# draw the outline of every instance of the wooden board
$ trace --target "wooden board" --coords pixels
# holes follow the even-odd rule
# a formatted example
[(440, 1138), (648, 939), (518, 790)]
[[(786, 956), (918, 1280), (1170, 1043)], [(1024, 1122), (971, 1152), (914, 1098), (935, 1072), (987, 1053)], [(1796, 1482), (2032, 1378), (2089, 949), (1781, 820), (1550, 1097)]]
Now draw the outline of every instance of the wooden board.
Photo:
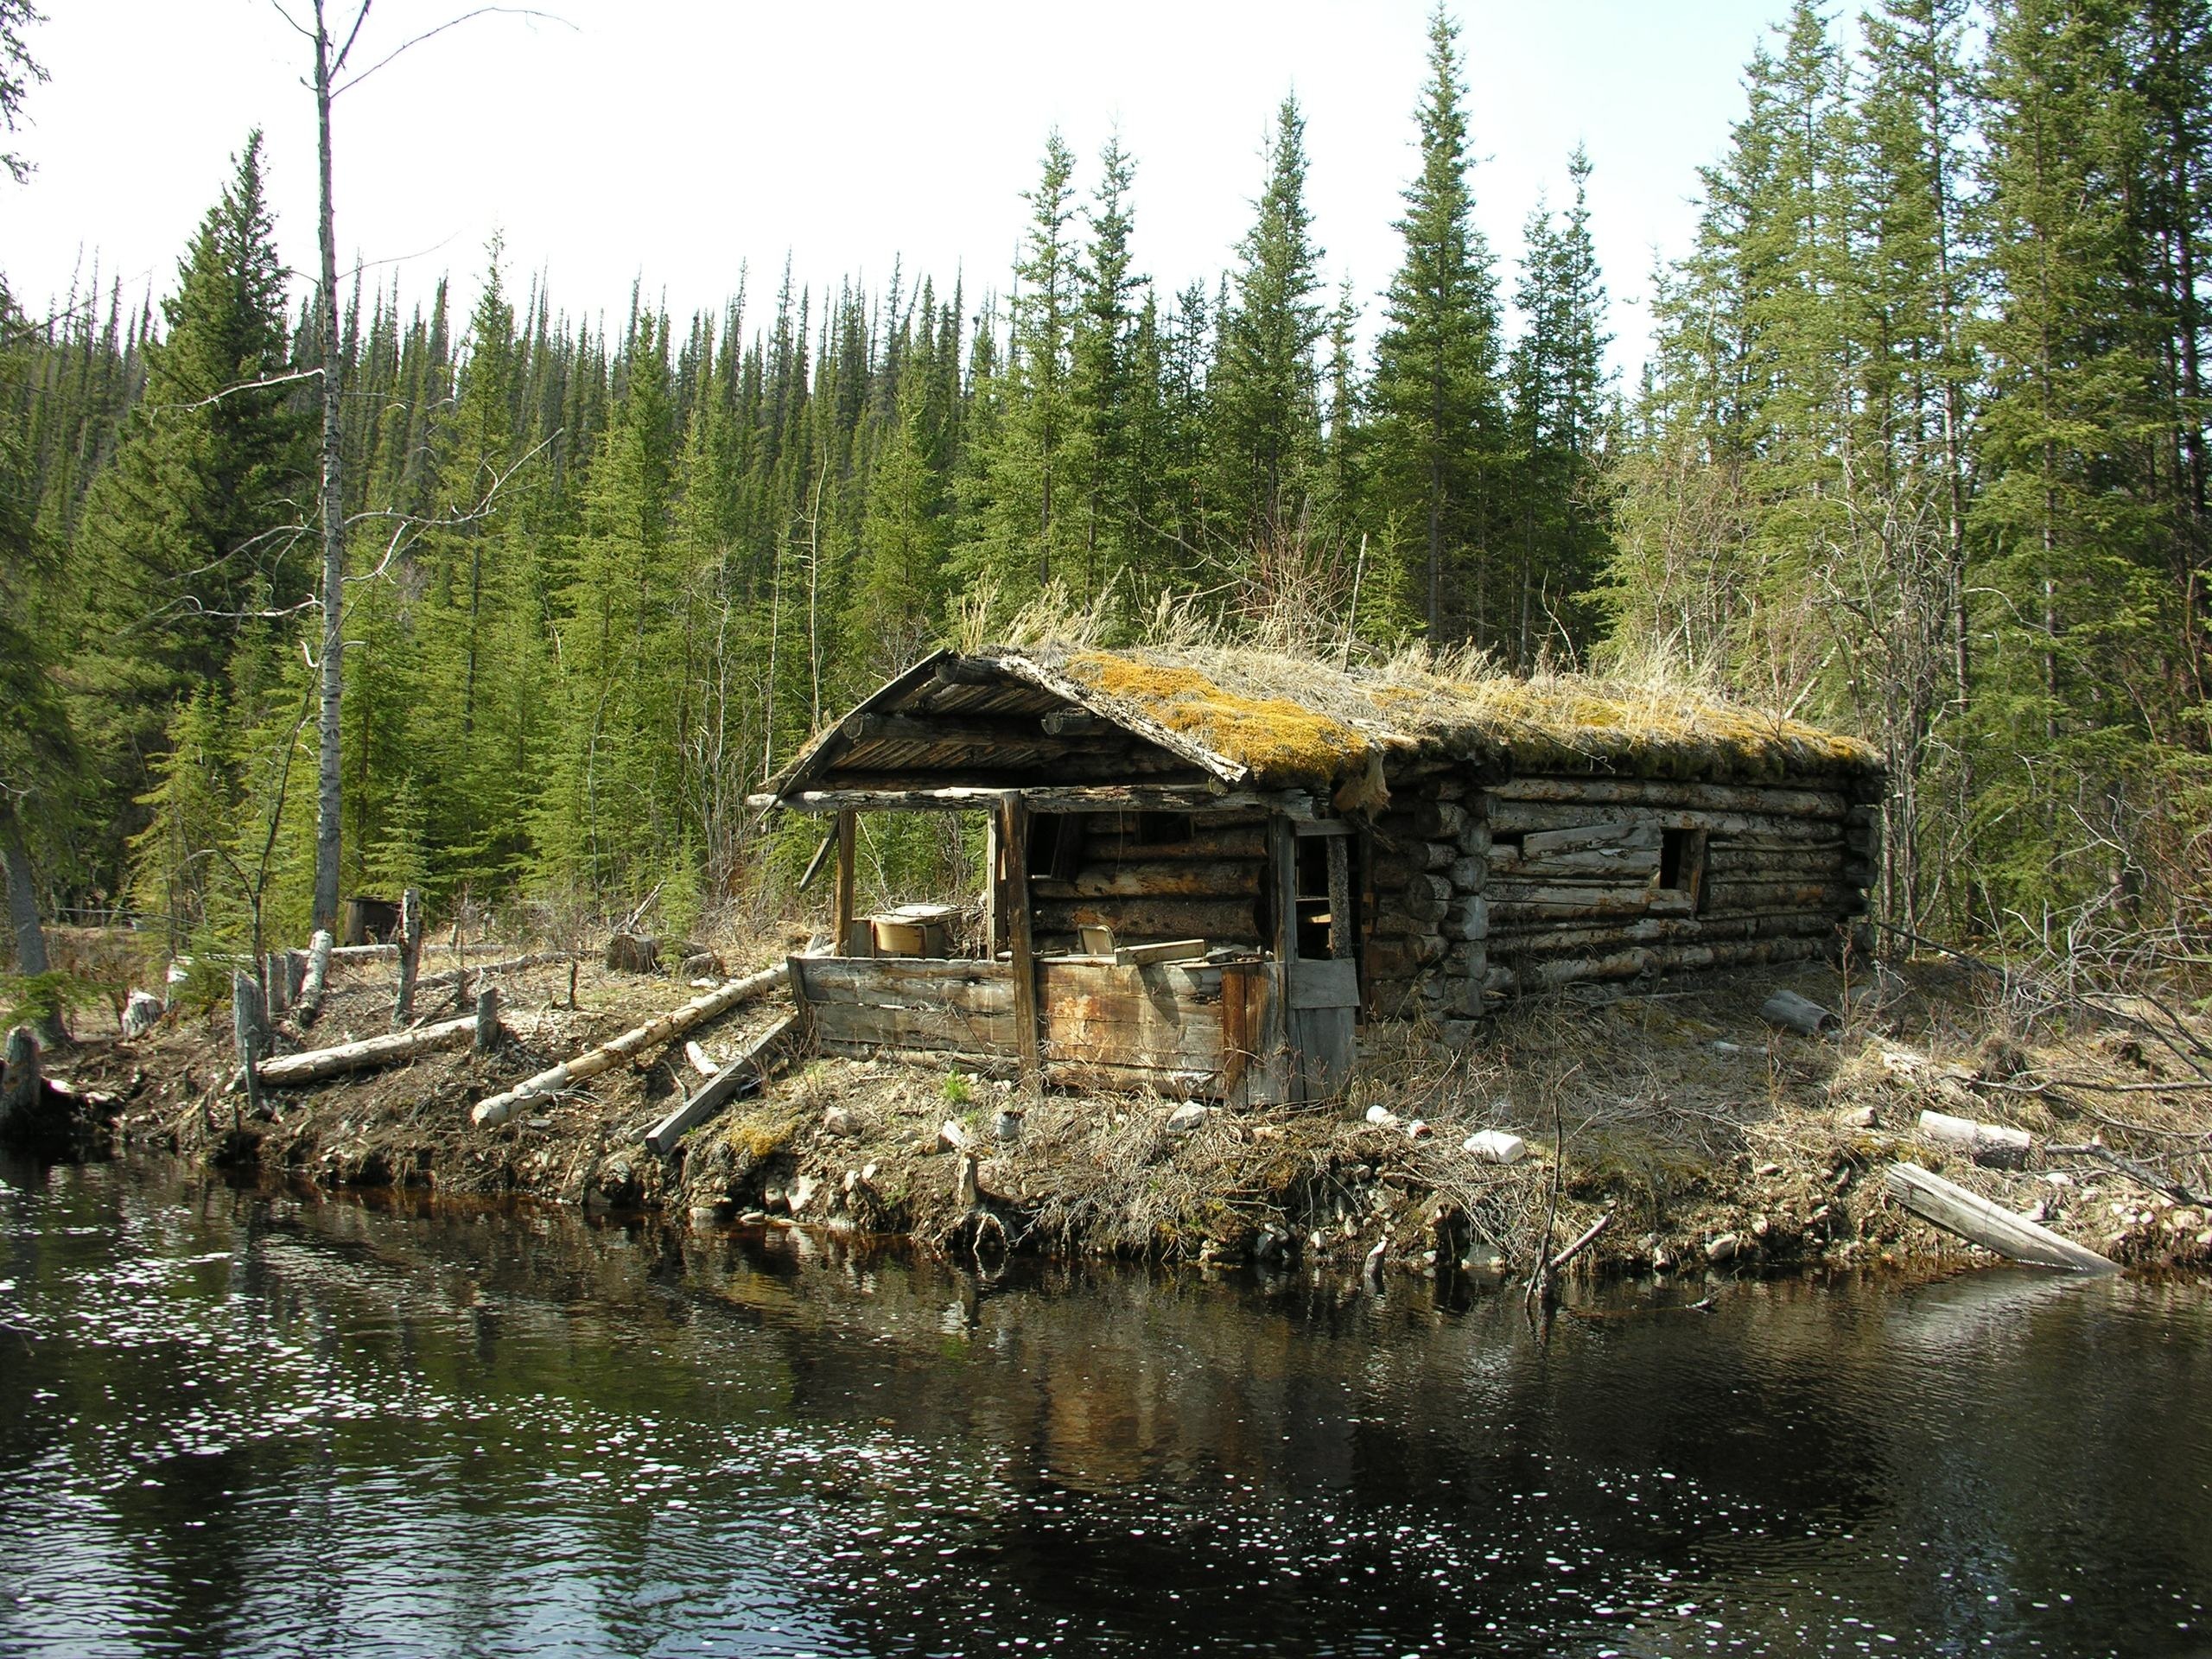
[(2075, 1272), (2102, 1274), (2119, 1270), (2113, 1262), (1911, 1162), (1902, 1162), (1885, 1172), (1884, 1189), (1907, 1210), (1936, 1225), (2018, 1261)]
[(1223, 1060), (1219, 971), (1170, 964), (1126, 967), (1109, 963), (1052, 962), (1041, 964), (1039, 986), (1045, 1058), (1053, 1062), (1218, 1076)]
[(1357, 964), (1350, 958), (1322, 960), (1301, 959), (1289, 965), (1289, 1007), (1294, 1010), (1355, 1007), (1358, 1002)]
[(758, 1087), (770, 1067), (774, 1052), (799, 1026), (806, 1015), (796, 1010), (779, 1018), (766, 1030), (749, 1040), (728, 1064), (658, 1123), (645, 1137), (647, 1145), (664, 1156), (673, 1149), (683, 1134), (718, 1112), (722, 1106)]

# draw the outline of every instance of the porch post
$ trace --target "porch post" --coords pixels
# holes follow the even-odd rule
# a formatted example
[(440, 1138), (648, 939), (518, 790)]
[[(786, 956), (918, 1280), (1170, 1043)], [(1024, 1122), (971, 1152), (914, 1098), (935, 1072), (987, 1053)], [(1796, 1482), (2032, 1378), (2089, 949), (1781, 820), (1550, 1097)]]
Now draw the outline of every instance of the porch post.
[(836, 867), (833, 953), (842, 956), (850, 954), (849, 935), (852, 928), (855, 902), (855, 867), (857, 811), (846, 808), (836, 815)]
[(1022, 1080), (1025, 1088), (1035, 1089), (1041, 1082), (1041, 1063), (1027, 862), (1028, 808), (1020, 792), (1009, 791), (1001, 798), (1001, 834), (1005, 867), (1005, 914), (1010, 948), (1014, 1009)]

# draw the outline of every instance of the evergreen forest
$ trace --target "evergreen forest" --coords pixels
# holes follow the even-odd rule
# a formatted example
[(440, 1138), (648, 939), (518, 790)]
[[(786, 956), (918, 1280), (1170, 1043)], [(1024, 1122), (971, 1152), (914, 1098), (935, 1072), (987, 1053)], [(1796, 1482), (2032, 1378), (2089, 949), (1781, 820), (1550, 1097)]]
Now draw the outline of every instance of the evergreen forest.
[[(1988, 950), (2203, 951), (2212, 894), (2212, 561), (2200, 232), (2212, 238), (2212, 0), (1881, 0), (1850, 27), (1798, 0), (1747, 65), (1727, 148), (1698, 178), (1695, 245), (1650, 274), (1656, 332), (1634, 385), (1608, 374), (1611, 327), (1579, 151), (1510, 248), (1477, 229), (1479, 137), (1454, 24), (1433, 20), (1411, 177), (1373, 181), (1397, 200), (1402, 260), (1377, 296), (1328, 287), (1299, 104), (1281, 102), (1228, 269), (1171, 292), (1138, 266), (1145, 169), (1115, 142), (1088, 156), (1044, 134), (1014, 268), (988, 279), (905, 270), (821, 289), (749, 271), (712, 313), (578, 319), (493, 245), (473, 311), (353, 272), (333, 291), (343, 569), (340, 852), (342, 890), (620, 916), (652, 892), (673, 929), (736, 899), (779, 906), (813, 845), (779, 842), (743, 802), (827, 720), (925, 651), (1072, 617), (1109, 642), (1192, 628), (1351, 657), (1480, 652), (1492, 671), (1670, 677), (1864, 735), (1887, 755), (1892, 781), (1878, 915), (1900, 933)], [(321, 290), (287, 269), (264, 188), (264, 139), (245, 133), (165, 290), (140, 300), (95, 280), (42, 317), (0, 294), (0, 838), (12, 889), (48, 916), (125, 908), (188, 946), (303, 941), (314, 908), (325, 543)], [(35, 91), (22, 0), (9, 0), (8, 114)], [(918, 870), (943, 849), (877, 846)]]

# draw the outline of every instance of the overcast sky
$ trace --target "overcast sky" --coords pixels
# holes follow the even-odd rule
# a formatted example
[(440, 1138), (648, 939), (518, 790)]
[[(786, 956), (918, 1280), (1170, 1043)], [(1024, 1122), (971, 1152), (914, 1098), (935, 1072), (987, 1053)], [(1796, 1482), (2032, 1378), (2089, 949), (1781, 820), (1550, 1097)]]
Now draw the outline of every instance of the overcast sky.
[[(620, 318), (635, 280), (680, 318), (733, 295), (746, 266), (757, 321), (790, 254), (802, 283), (857, 274), (878, 288), (892, 270), (1003, 289), (1046, 132), (1057, 125), (1083, 160), (1087, 193), (1100, 143), (1116, 129), (1135, 157), (1140, 265), (1168, 289), (1224, 269), (1262, 184), (1261, 146), (1283, 93), (1294, 90), (1306, 112), (1311, 207), (1331, 282), (1349, 274), (1370, 317), (1397, 257), (1392, 223), (1414, 162), (1413, 111), (1424, 73), (1426, 0), (1122, 0), (1121, 4), (757, 3), (753, 0), (542, 0), (548, 18), (482, 16), (415, 48), (338, 102), (335, 194), (340, 249), (416, 300), (448, 272), (465, 313), (494, 230), (504, 232), (512, 287), (543, 272), (560, 309)], [(39, 168), (27, 187), (0, 184), (0, 264), (24, 308), (40, 313), (97, 267), (131, 298), (171, 287), (178, 257), (250, 127), (264, 127), (280, 245), (296, 270), (315, 269), (315, 135), (307, 46), (268, 0), (43, 0), (50, 19), (29, 37), (52, 81), (33, 91), (20, 147)], [(1697, 167), (1719, 156), (1742, 105), (1740, 71), (1783, 0), (1452, 0), (1467, 61), (1478, 206), (1509, 294), (1524, 219), (1542, 194), (1562, 200), (1567, 151), (1581, 141), (1592, 159), (1594, 229), (1615, 303), (1616, 360), (1628, 372), (1641, 359), (1652, 257), (1686, 249)], [(406, 39), (471, 9), (472, 0), (376, 0), (355, 62), (372, 65)]]

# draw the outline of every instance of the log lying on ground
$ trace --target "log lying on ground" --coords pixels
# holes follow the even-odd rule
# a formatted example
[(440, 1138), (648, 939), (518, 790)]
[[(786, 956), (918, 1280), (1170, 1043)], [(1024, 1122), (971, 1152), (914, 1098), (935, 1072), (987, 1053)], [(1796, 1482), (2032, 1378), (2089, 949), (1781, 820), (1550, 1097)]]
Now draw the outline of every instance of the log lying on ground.
[(1908, 1211), (1944, 1230), (2016, 1261), (2081, 1273), (2117, 1272), (2116, 1263), (1912, 1163), (1893, 1165), (1885, 1174), (1885, 1191)]
[(472, 1120), (478, 1127), (493, 1127), (504, 1122), (525, 1103), (556, 1094), (611, 1069), (642, 1052), (680, 1037), (691, 1029), (783, 982), (786, 969), (779, 964), (728, 983), (675, 1010), (535, 1076), (507, 1091), (485, 1099), (473, 1109)]
[(331, 960), (338, 964), (370, 961), (397, 959), (401, 951), (398, 944), (388, 943), (355, 945), (336, 945), (331, 951)]
[(2024, 1166), (2032, 1148), (2032, 1138), (2027, 1131), (1923, 1109), (1918, 1117), (1918, 1130), (1928, 1137), (1966, 1150), (1974, 1164), (1998, 1167), (2017, 1168)]
[[(416, 982), (417, 991), (451, 988), (469, 981), (480, 984), (484, 978), (575, 960), (575, 952), (564, 950), (549, 950), (499, 961), (477, 963), (420, 976)], [(336, 988), (329, 995), (341, 995), (382, 988), (374, 984)]]
[(467, 1046), (474, 1040), (478, 1016), (471, 1014), (412, 1029), (260, 1061), (257, 1071), (264, 1085), (293, 1086), (351, 1071), (373, 1068), (409, 1060), (437, 1050)]
[(1760, 1014), (1766, 1021), (1809, 1037), (1821, 1037), (1840, 1029), (1840, 1022), (1836, 1014), (1795, 992), (1785, 988), (1775, 991), (1762, 1006)]

